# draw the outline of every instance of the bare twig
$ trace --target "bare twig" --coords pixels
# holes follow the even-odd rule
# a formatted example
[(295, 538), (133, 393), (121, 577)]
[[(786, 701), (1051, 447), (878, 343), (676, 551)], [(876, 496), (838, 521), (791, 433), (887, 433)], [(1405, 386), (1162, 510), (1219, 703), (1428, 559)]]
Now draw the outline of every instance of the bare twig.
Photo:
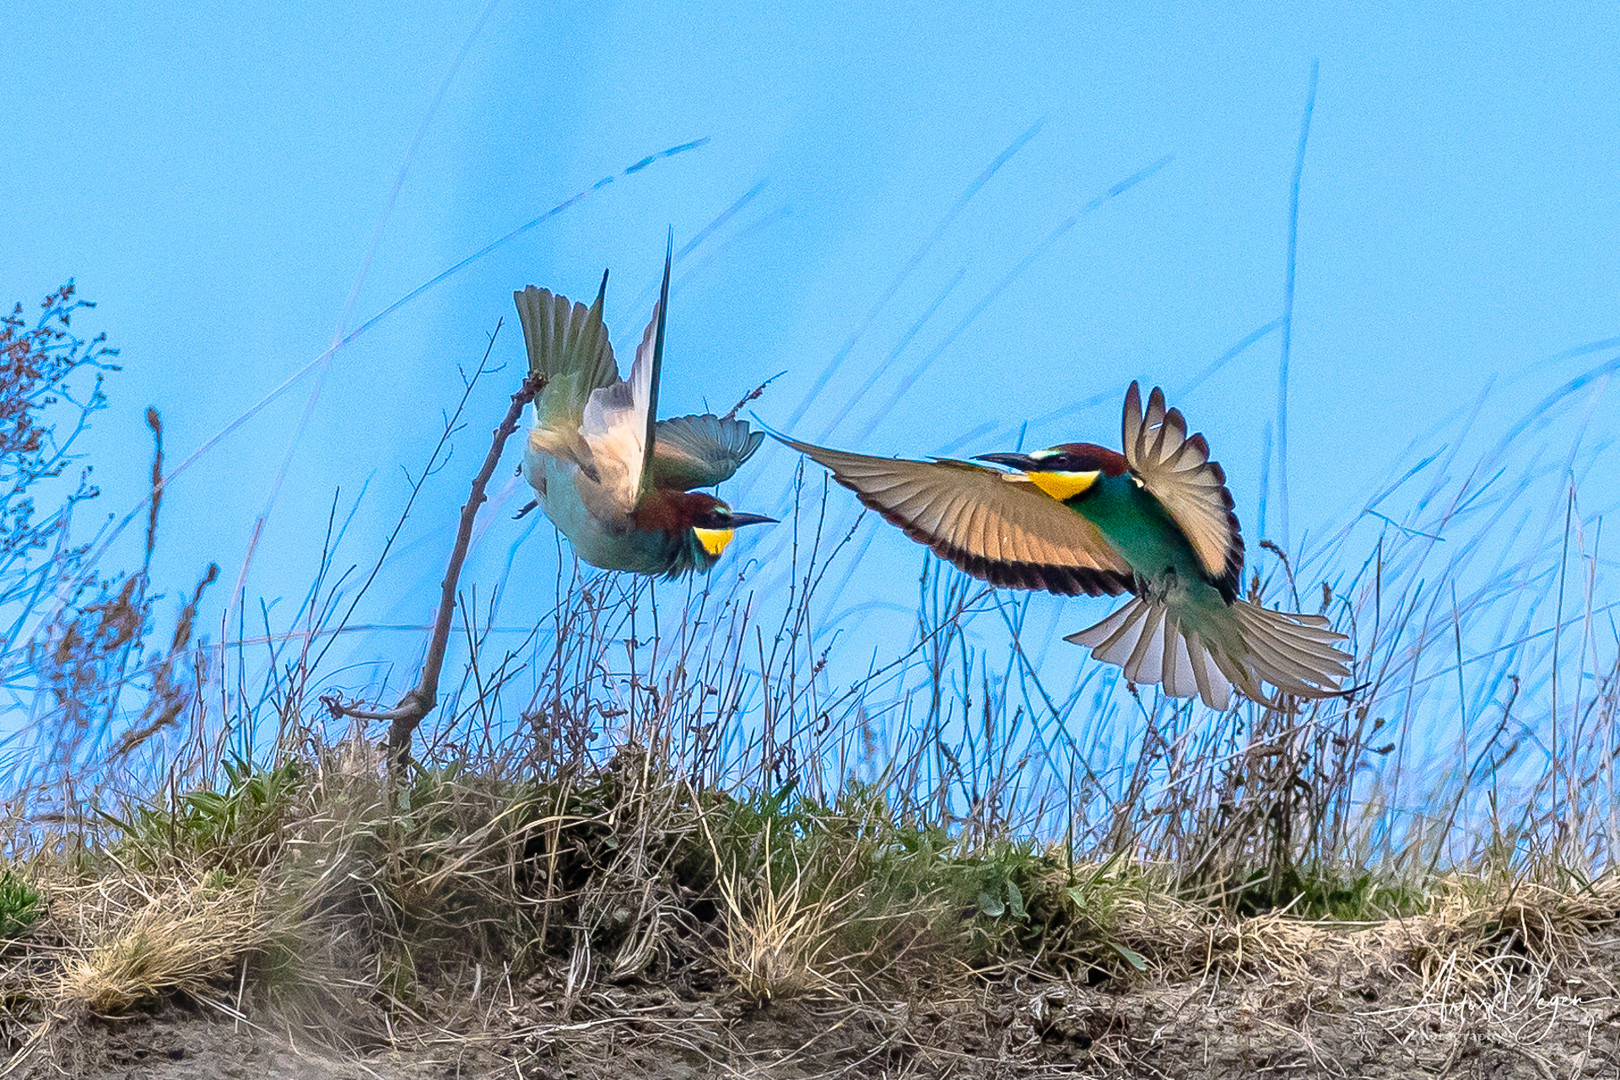
[(738, 401), (721, 419), (728, 420), (733, 420), (744, 405), (758, 399), (769, 385), (788, 372), (784, 370), (768, 378)]
[(515, 432), (522, 411), (544, 387), (545, 379), (531, 373), (512, 396), (506, 415), (494, 432), (492, 443), (481, 468), (472, 483), (470, 497), (462, 508), (457, 537), (441, 587), (440, 603), (419, 682), (401, 698), (392, 710), (370, 711), (345, 705), (333, 695), (322, 699), (335, 716), (346, 716), (362, 720), (387, 720), (390, 726), (386, 742), (390, 771), (397, 777), (409, 759), (411, 740), (419, 724), (437, 705), (438, 687), (456, 603), (459, 575), (470, 544), (476, 513), (486, 498), (485, 490), (500, 460), (506, 441)]

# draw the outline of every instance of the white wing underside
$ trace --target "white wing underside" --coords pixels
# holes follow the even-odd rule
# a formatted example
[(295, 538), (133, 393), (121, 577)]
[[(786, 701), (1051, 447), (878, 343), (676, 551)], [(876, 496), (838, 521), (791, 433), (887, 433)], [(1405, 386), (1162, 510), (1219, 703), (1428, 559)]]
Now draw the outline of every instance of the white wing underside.
[(640, 497), (647, 460), (646, 436), (652, 399), (653, 357), (659, 309), (655, 306), (632, 367), (629, 380), (592, 390), (584, 407), (579, 431), (588, 449), (597, 482), (582, 477), (578, 483), (582, 498), (595, 509), (628, 516), (635, 508)]

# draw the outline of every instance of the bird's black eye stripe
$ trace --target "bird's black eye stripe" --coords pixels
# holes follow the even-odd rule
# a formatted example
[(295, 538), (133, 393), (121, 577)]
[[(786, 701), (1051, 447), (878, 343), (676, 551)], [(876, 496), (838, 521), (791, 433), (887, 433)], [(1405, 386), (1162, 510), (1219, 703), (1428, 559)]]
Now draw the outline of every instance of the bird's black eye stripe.
[(1080, 467), (1069, 452), (1052, 449), (1047, 449), (1029, 454), (1029, 458), (1038, 463), (1041, 470), (1055, 472), (1076, 471)]
[(730, 510), (722, 507), (717, 507), (702, 515), (696, 523), (698, 527), (722, 529), (730, 526), (732, 519), (732, 514)]

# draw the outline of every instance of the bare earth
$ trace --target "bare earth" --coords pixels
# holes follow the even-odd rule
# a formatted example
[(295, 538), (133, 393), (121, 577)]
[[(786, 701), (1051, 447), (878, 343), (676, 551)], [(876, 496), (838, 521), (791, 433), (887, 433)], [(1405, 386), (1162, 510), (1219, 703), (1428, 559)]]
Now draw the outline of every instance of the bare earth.
[(1444, 1005), (1418, 991), (1418, 981), (1365, 965), (1285, 976), (1240, 974), (1175, 983), (1107, 978), (1097, 984), (1040, 982), (1013, 976), (941, 999), (871, 1005), (801, 1001), (750, 1008), (721, 996), (686, 1001), (664, 987), (623, 987), (596, 994), (567, 1021), (537, 1001), (492, 1002), (478, 1033), (395, 1029), (396, 1049), (336, 1052), (303, 1037), (211, 1017), (198, 1008), (172, 1005), (154, 1016), (114, 1023), (88, 1021), (56, 1031), (21, 1065), (20, 1076), (114, 1080), (230, 1078), (336, 1080), (422, 1080), (457, 1077), (507, 1077), (516, 1080), (683, 1080), (712, 1077), (810, 1078), (815, 1077), (1170, 1077), (1179, 1080), (1270, 1076), (1356, 1078), (1454, 1077), (1505, 1080), (1620, 1076), (1620, 1000), (1608, 982), (1620, 972), (1606, 961), (1580, 977), (1506, 979), (1493, 994)]

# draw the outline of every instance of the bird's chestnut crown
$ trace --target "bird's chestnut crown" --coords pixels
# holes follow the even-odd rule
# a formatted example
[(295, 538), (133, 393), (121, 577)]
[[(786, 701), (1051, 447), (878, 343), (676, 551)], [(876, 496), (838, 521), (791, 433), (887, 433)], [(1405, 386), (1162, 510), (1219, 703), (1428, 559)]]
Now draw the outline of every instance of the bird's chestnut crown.
[(1122, 475), (1128, 465), (1123, 455), (1101, 446), (1087, 443), (1067, 443), (1030, 453), (1029, 457), (1036, 464), (1040, 471), (1058, 473), (1099, 473), (1110, 477)]

